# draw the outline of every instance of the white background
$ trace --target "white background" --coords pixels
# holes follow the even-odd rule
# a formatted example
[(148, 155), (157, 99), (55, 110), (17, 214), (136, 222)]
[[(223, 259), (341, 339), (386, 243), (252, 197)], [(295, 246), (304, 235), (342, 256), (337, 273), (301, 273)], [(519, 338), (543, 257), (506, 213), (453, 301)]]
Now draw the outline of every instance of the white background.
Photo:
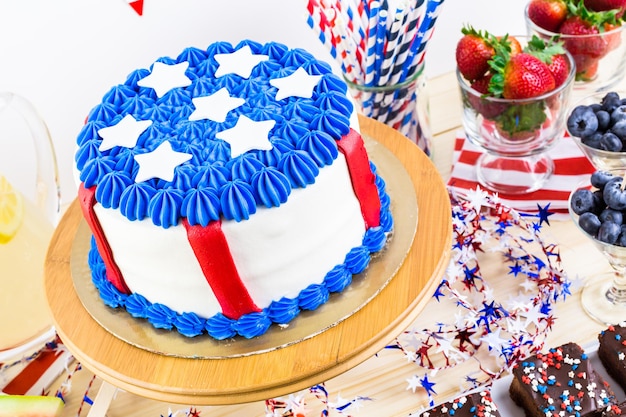
[[(113, 85), (123, 82), (127, 74), (136, 68), (147, 68), (159, 56), (176, 56), (186, 46), (206, 47), (209, 43), (219, 40), (234, 42), (248, 38), (261, 42), (278, 41), (293, 47), (304, 47), (320, 58), (333, 60), (306, 24), (306, 0), (144, 0), (143, 16), (138, 16), (124, 0), (0, 0), (0, 91), (11, 91), (24, 96), (33, 103), (47, 124), (55, 145), (61, 180), (62, 198), (65, 203), (72, 201), (76, 194), (72, 168), (75, 138), (88, 111), (101, 100), (103, 94)], [(523, 10), (526, 0), (445, 0), (426, 57), (426, 70), (429, 78), (454, 69), (454, 49), (463, 25), (468, 23), (496, 34), (524, 34)]]

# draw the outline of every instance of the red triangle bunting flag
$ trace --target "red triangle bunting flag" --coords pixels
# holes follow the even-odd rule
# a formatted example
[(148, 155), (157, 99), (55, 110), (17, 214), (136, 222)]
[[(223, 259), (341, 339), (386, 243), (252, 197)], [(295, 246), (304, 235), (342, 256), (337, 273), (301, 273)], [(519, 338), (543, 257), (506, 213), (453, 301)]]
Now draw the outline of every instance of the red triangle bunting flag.
[(127, 0), (128, 4), (134, 9), (137, 14), (141, 16), (143, 12), (143, 0)]

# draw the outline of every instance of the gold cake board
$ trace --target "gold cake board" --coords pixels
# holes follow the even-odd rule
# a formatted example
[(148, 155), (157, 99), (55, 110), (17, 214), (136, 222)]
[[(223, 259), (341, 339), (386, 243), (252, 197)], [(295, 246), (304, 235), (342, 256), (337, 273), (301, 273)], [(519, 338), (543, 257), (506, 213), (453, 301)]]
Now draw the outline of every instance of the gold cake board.
[[(376, 147), (383, 146), (392, 152), (410, 176), (419, 208), (419, 220), (413, 243), (397, 273), (374, 298), (357, 311), (337, 324), (313, 336), (283, 347), (256, 354), (214, 358), (191, 358), (159, 354), (127, 343), (100, 325), (84, 307), (73, 285), (71, 261), (72, 247), (83, 216), (76, 200), (71, 204), (56, 230), (50, 245), (45, 266), (45, 288), (57, 331), (65, 344), (78, 361), (109, 384), (134, 394), (157, 400), (184, 404), (205, 405), (220, 405), (250, 402), (289, 394), (327, 380), (348, 370), (371, 357), (410, 325), (424, 308), (442, 277), (450, 258), (452, 225), (450, 202), (443, 180), (427, 156), (397, 131), (371, 119), (360, 117), (361, 131), (368, 139), (368, 151), (376, 155)], [(110, 385), (104, 384), (96, 400), (100, 409), (104, 409), (112, 397)]]

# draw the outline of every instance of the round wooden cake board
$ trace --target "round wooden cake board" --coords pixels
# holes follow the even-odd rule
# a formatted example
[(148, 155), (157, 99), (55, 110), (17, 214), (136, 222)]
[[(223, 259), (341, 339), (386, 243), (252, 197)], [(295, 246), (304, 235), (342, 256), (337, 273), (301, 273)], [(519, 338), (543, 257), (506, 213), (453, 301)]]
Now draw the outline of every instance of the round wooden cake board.
[(325, 381), (346, 371), (373, 356), (411, 324), (422, 311), (436, 288), (449, 262), (451, 245), (451, 206), (446, 187), (432, 162), (418, 147), (392, 128), (371, 119), (360, 117), (361, 132), (370, 140), (370, 146), (384, 146), (395, 155), (411, 178), (419, 207), (419, 219), (413, 243), (403, 263), (395, 275), (375, 297), (352, 315), (324, 331), (300, 342), (259, 354), (221, 358), (193, 358), (164, 355), (134, 346), (122, 340), (101, 326), (84, 307), (73, 286), (70, 263), (72, 247), (82, 216), (77, 200), (71, 204), (56, 230), (50, 245), (45, 266), (45, 288), (58, 334), (77, 360), (106, 382), (131, 393), (156, 400), (185, 404), (204, 405), (223, 405), (257, 401), (292, 393)]

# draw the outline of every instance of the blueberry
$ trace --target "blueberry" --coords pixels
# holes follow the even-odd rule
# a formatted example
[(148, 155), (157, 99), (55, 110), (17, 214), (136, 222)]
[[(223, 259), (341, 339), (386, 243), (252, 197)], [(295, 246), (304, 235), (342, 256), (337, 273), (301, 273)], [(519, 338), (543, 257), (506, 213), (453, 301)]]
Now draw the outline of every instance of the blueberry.
[(568, 118), (567, 123), (567, 127), (571, 135), (579, 137), (589, 136), (598, 129), (598, 119), (596, 115), (589, 106), (581, 105), (575, 107)]
[(597, 171), (593, 172), (590, 178), (590, 182), (592, 186), (599, 189), (603, 189), (607, 182), (611, 180), (620, 177), (615, 177), (611, 172), (607, 171), (599, 170), (595, 170)]
[(601, 139), (603, 135), (601, 132), (594, 132), (593, 134), (581, 138), (581, 142), (586, 145), (592, 148), (596, 149), (600, 149), (601, 145)]
[(615, 210), (626, 210), (626, 190), (623, 190), (621, 186), (622, 184), (622, 179), (618, 177), (614, 180), (610, 180), (605, 186), (603, 192), (603, 198), (607, 206)]
[(607, 221), (602, 223), (599, 228), (597, 235), (597, 239), (603, 242), (611, 244), (615, 244), (617, 241), (621, 232), (621, 229), (619, 225), (612, 222)]
[(592, 236), (596, 236), (601, 225), (601, 221), (599, 220), (598, 216), (590, 212), (586, 212), (581, 215), (578, 220), (579, 225), (584, 231)]
[(599, 149), (607, 151), (616, 152), (621, 151), (622, 147), (622, 142), (618, 136), (613, 133), (609, 131), (605, 133), (601, 136)]
[(626, 141), (626, 120), (620, 120), (611, 127), (609, 131), (613, 133), (621, 139), (619, 140)]
[(601, 131), (605, 131), (609, 128), (611, 121), (611, 114), (604, 110), (600, 110), (595, 112), (596, 116), (598, 119), (598, 130)]
[(603, 190), (597, 190), (593, 192), (594, 199), (594, 203), (593, 212), (598, 215), (607, 207), (604, 201), (603, 196)]
[(624, 224), (623, 224), (619, 227), (621, 228), (621, 232), (618, 239), (617, 244), (620, 246), (626, 247), (626, 225)]
[(625, 120), (626, 118), (626, 105), (621, 105), (614, 109), (610, 114), (610, 120), (611, 124), (615, 124), (616, 123), (620, 120)]
[(599, 216), (600, 221), (604, 223), (605, 222), (609, 221), (613, 223), (617, 224), (621, 226), (623, 222), (623, 214), (621, 211), (613, 210), (614, 209), (607, 208), (602, 211)]
[(579, 215), (586, 212), (592, 212), (594, 208), (595, 204), (595, 199), (592, 191), (588, 189), (578, 189), (572, 194), (571, 201), (571, 207), (574, 212)]
[(618, 93), (616, 92), (609, 92), (602, 98), (601, 103), (603, 109), (610, 113), (621, 104), (621, 101)]

